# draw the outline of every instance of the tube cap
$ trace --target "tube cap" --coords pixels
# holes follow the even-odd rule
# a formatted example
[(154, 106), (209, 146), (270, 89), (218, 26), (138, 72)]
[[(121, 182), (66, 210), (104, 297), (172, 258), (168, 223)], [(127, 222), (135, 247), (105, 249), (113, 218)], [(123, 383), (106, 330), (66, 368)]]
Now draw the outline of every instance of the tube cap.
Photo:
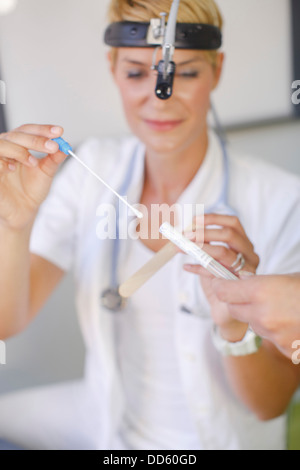
[(73, 150), (70, 144), (64, 140), (64, 139), (60, 137), (60, 138), (51, 139), (54, 141), (57, 143), (58, 143), (60, 151), (66, 154), (67, 155), (69, 155), (69, 151), (73, 151)]

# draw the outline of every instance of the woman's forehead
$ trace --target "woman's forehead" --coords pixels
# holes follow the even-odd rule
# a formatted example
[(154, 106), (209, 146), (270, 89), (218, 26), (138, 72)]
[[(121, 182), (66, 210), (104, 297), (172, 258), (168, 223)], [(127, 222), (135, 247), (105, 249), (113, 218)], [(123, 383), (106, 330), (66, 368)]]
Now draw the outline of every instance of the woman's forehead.
[[(154, 51), (152, 48), (118, 48), (118, 60), (124, 63), (138, 63), (147, 65), (151, 66), (153, 61)], [(177, 65), (178, 65), (193, 61), (205, 60), (205, 56), (203, 51), (193, 50), (187, 50), (175, 49), (174, 60)], [(162, 57), (162, 48), (157, 53), (156, 60), (160, 60)]]

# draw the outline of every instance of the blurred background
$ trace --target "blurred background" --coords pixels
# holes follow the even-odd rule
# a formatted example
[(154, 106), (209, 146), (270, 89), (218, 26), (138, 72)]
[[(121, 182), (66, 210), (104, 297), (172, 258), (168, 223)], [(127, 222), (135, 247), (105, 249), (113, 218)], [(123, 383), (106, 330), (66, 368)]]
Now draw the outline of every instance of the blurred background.
[[(106, 23), (107, 0), (0, 0), (0, 79), (5, 83), (6, 101), (0, 107), (0, 129), (10, 129), (28, 122), (57, 124), (65, 127), (65, 137), (74, 147), (89, 136), (112, 137), (128, 133), (119, 98), (108, 70), (105, 47), (102, 40)], [(300, 175), (300, 107), (292, 104), (292, 82), (300, 78), (300, 38), (296, 25), (300, 22), (299, 0), (217, 0), (225, 19), (224, 38), (224, 50), (226, 54), (225, 71), (219, 89), (215, 92), (214, 101), (221, 122), (226, 130), (230, 148), (264, 159)], [(82, 376), (84, 351), (73, 302), (73, 282), (70, 274), (53, 295), (39, 316), (24, 333), (6, 342), (6, 366), (0, 365), (0, 393), (27, 387), (73, 379)]]

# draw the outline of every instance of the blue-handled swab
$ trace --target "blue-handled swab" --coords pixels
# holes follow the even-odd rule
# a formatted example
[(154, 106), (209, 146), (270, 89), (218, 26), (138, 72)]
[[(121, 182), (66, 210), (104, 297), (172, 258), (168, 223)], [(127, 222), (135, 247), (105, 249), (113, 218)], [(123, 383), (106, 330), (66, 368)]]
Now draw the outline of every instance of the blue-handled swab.
[(75, 159), (84, 167), (96, 178), (103, 184), (125, 204), (129, 207), (134, 214), (140, 219), (144, 218), (143, 217), (143, 214), (128, 203), (126, 199), (120, 195), (110, 186), (92, 170), (81, 160), (78, 157), (73, 151), (73, 150), (70, 144), (60, 137), (52, 140), (58, 143), (60, 151), (66, 154), (66, 155), (70, 155)]

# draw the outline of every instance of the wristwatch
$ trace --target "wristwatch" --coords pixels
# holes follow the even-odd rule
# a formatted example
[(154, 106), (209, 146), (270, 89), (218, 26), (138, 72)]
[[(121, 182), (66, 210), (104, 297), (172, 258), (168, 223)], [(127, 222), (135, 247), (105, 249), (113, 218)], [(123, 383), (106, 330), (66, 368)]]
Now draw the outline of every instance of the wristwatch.
[(256, 335), (253, 330), (249, 327), (244, 337), (241, 341), (237, 342), (229, 342), (222, 338), (216, 325), (214, 325), (212, 332), (212, 337), (213, 343), (217, 350), (224, 356), (233, 356), (237, 357), (250, 355), (256, 353), (260, 348), (262, 344), (262, 338)]

